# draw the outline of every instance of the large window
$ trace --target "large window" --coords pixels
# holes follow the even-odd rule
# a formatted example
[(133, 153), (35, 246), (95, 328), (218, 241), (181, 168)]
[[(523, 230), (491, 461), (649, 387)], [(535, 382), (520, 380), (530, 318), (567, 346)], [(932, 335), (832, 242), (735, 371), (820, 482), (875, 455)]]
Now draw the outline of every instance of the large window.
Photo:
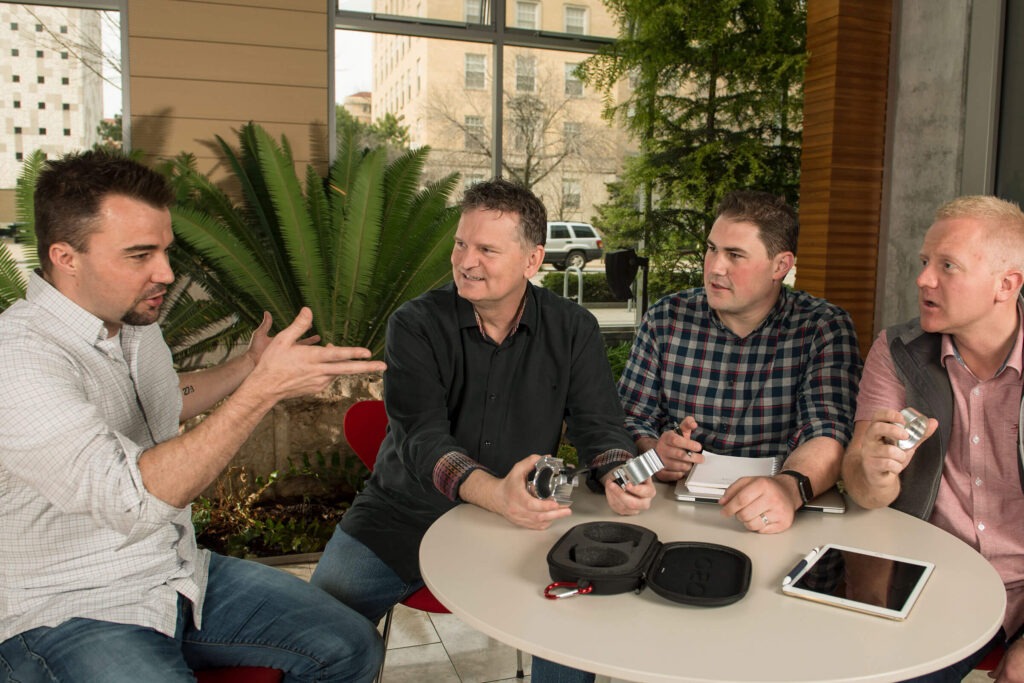
[[(56, 6), (0, 2), (0, 84), (0, 118), (5, 124), (0, 130), (0, 193), (12, 192), (21, 169), (21, 162), (37, 149), (51, 158), (108, 141), (120, 146), (120, 122), (118, 117), (121, 109), (120, 18), (119, 12)], [(13, 215), (0, 215), (0, 224), (14, 221)]]
[(1024, 31), (1024, 4), (1011, 2), (1006, 5), (1006, 22), (1004, 31), (1003, 77), (1001, 91), (1002, 100), (1000, 110), (996, 170), (996, 195), (1024, 204), (1024, 155), (1020, 154), (1024, 146), (1024, 44), (1018, 39)]
[[(426, 173), (431, 180), (456, 171), (464, 184), (499, 175), (527, 185), (545, 202), (552, 220), (589, 221), (595, 205), (607, 200), (607, 184), (615, 179), (633, 146), (621, 129), (602, 118), (601, 94), (588, 92), (574, 73), (575, 66), (609, 42), (618, 29), (600, 0), (578, 0), (567, 7), (565, 0), (507, 0), (499, 17), (488, 0), (340, 0), (337, 17), (339, 35), (372, 34), (372, 49), (352, 51), (371, 54), (366, 98), (372, 99), (372, 119), (409, 127), (409, 145), (431, 147)], [(338, 75), (362, 58), (362, 54), (345, 55), (351, 40), (335, 38)], [(338, 96), (354, 91), (337, 87)]]

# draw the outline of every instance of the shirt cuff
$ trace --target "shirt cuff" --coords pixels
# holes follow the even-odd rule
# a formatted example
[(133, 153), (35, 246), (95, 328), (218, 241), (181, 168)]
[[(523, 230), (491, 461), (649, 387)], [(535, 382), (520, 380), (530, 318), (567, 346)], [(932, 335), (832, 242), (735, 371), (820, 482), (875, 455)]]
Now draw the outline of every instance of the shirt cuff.
[(480, 469), (492, 474), (492, 472), (465, 454), (457, 451), (452, 451), (443, 455), (437, 462), (433, 470), (432, 478), (435, 488), (453, 502), (459, 503), (463, 502), (459, 495), (459, 490), (463, 482), (473, 471)]
[(610, 449), (594, 457), (590, 464), (591, 473), (587, 481), (588, 486), (592, 491), (599, 492), (603, 491), (603, 485), (600, 481), (605, 475), (634, 457), (634, 454), (624, 449)]

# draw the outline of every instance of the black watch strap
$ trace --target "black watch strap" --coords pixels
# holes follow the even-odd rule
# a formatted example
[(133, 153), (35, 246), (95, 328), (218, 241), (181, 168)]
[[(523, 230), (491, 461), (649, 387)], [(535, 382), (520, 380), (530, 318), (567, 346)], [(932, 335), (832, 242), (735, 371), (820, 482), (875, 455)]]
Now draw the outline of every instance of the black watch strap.
[(797, 485), (797, 489), (802, 501), (801, 507), (814, 498), (811, 482), (807, 476), (795, 470), (783, 470), (777, 474), (792, 476), (795, 480)]

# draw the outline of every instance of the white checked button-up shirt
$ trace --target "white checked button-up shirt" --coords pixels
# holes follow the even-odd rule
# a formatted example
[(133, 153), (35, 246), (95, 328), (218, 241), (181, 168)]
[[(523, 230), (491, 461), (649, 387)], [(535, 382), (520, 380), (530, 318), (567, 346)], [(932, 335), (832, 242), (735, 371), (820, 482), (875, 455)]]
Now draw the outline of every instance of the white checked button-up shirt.
[(143, 450), (176, 436), (182, 403), (170, 354), (157, 325), (123, 326), (119, 336), (109, 339), (102, 321), (70, 301), (36, 274), (31, 275), (27, 297), (0, 315), (0, 566), (0, 642), (38, 626), (54, 626), (75, 617), (141, 625), (174, 636), (178, 593), (192, 601), (198, 627), (207, 580), (208, 552), (197, 550), (189, 507), (179, 509), (157, 499), (144, 488), (137, 462)]

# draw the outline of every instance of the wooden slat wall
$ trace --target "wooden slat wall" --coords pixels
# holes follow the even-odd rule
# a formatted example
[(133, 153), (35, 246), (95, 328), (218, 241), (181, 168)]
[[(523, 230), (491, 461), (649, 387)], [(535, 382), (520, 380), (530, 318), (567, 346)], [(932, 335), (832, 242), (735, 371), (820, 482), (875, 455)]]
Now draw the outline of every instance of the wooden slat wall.
[(324, 171), (328, 157), (329, 85), (328, 38), (330, 31), (327, 0), (132, 0), (127, 13), (130, 83), (131, 145), (151, 159), (173, 156), (185, 150), (197, 155), (200, 171), (216, 169), (215, 134), (234, 144), (239, 126), (251, 120), (263, 125), (276, 138), (286, 134), (299, 167), (312, 162)]
[(863, 356), (872, 343), (881, 209), (892, 8), (892, 0), (816, 0), (808, 3), (807, 42), (810, 57), (806, 73), (800, 203), (801, 230), (796, 286), (845, 308), (854, 319)]

